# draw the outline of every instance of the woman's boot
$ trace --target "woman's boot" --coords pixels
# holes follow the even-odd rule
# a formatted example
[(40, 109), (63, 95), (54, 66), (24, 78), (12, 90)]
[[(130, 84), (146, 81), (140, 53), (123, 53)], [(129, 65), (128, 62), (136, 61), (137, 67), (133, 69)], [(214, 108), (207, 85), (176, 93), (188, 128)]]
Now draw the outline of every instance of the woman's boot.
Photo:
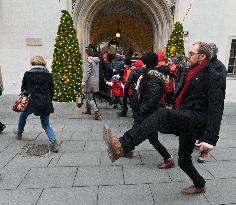
[(100, 120), (101, 118), (101, 113), (98, 111), (96, 111), (94, 116), (94, 120)]

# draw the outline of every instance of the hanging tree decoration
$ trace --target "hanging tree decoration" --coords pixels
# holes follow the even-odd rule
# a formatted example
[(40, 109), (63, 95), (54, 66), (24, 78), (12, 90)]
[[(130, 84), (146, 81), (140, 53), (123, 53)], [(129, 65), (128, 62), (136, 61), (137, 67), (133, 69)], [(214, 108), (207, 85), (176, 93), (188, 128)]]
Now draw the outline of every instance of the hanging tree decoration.
[(178, 22), (177, 21), (174, 25), (174, 27), (167, 44), (166, 51), (166, 56), (169, 57), (173, 57), (177, 54), (183, 54), (184, 56), (184, 44), (183, 31), (183, 27), (182, 23)]
[(78, 41), (72, 19), (68, 11), (62, 9), (62, 14), (59, 25), (54, 50), (52, 66), (52, 72), (54, 80), (55, 86), (54, 100), (61, 102), (71, 102), (75, 101), (78, 97), (84, 95), (81, 88), (82, 74), (82, 59), (80, 54)]

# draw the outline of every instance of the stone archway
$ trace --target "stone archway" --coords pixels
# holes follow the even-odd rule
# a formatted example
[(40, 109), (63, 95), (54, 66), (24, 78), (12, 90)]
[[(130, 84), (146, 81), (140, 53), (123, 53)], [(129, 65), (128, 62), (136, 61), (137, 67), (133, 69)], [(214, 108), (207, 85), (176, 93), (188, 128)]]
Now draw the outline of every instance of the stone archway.
[[(97, 0), (79, 0), (75, 3), (74, 12), (74, 20), (76, 27), (81, 51), (84, 51), (85, 46), (86, 46), (93, 41), (104, 38), (104, 33), (108, 37), (114, 34), (115, 24), (117, 19), (121, 17), (118, 13), (110, 12), (107, 18), (112, 18), (110, 22), (114, 22), (109, 25), (110, 30), (103, 29), (103, 31), (96, 32), (96, 28), (98, 28), (99, 23), (103, 22), (106, 18), (103, 14), (107, 11), (108, 5), (110, 6), (115, 5), (114, 11), (118, 8), (124, 9), (132, 7), (133, 11), (139, 11), (140, 17), (144, 17), (143, 21), (139, 21), (138, 18), (139, 15), (129, 15), (127, 11), (123, 13), (122, 18), (130, 22), (135, 19), (134, 24), (138, 22), (145, 28), (150, 28), (145, 30), (146, 34), (142, 35), (150, 38), (154, 50), (159, 49), (164, 49), (165, 46), (172, 28), (173, 21), (170, 8), (168, 3), (164, 0)], [(139, 48), (142, 42), (145, 49), (150, 45), (150, 39), (147, 43), (140, 33), (135, 37), (130, 34), (128, 30), (125, 30), (124, 35), (132, 44)]]

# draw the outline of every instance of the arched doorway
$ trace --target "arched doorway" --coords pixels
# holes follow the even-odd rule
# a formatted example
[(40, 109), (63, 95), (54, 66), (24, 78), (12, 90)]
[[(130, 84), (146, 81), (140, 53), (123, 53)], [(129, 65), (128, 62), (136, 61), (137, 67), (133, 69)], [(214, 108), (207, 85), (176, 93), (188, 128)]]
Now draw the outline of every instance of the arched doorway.
[(120, 45), (126, 49), (130, 47), (138, 51), (145, 50), (147, 51), (152, 49), (164, 49), (172, 27), (172, 18), (170, 10), (165, 0), (92, 0), (78, 0), (75, 5), (74, 14), (74, 19), (77, 31), (78, 31), (78, 36), (81, 52), (90, 43), (98, 43), (98, 44), (110, 41), (114, 37), (117, 26), (116, 22), (119, 20), (121, 32)]

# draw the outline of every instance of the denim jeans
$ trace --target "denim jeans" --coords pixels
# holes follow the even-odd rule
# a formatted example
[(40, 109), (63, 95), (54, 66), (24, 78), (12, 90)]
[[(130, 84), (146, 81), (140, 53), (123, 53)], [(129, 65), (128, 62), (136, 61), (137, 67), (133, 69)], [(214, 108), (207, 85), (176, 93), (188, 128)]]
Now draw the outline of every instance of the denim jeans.
[[(54, 142), (56, 141), (55, 135), (53, 129), (50, 127), (49, 122), (49, 115), (47, 116), (40, 116), (41, 122), (42, 127), (45, 131), (49, 140), (49, 141)], [(33, 113), (29, 112), (21, 112), (20, 115), (18, 123), (17, 133), (22, 133), (24, 132), (24, 128), (26, 123), (26, 121), (29, 115)]]

